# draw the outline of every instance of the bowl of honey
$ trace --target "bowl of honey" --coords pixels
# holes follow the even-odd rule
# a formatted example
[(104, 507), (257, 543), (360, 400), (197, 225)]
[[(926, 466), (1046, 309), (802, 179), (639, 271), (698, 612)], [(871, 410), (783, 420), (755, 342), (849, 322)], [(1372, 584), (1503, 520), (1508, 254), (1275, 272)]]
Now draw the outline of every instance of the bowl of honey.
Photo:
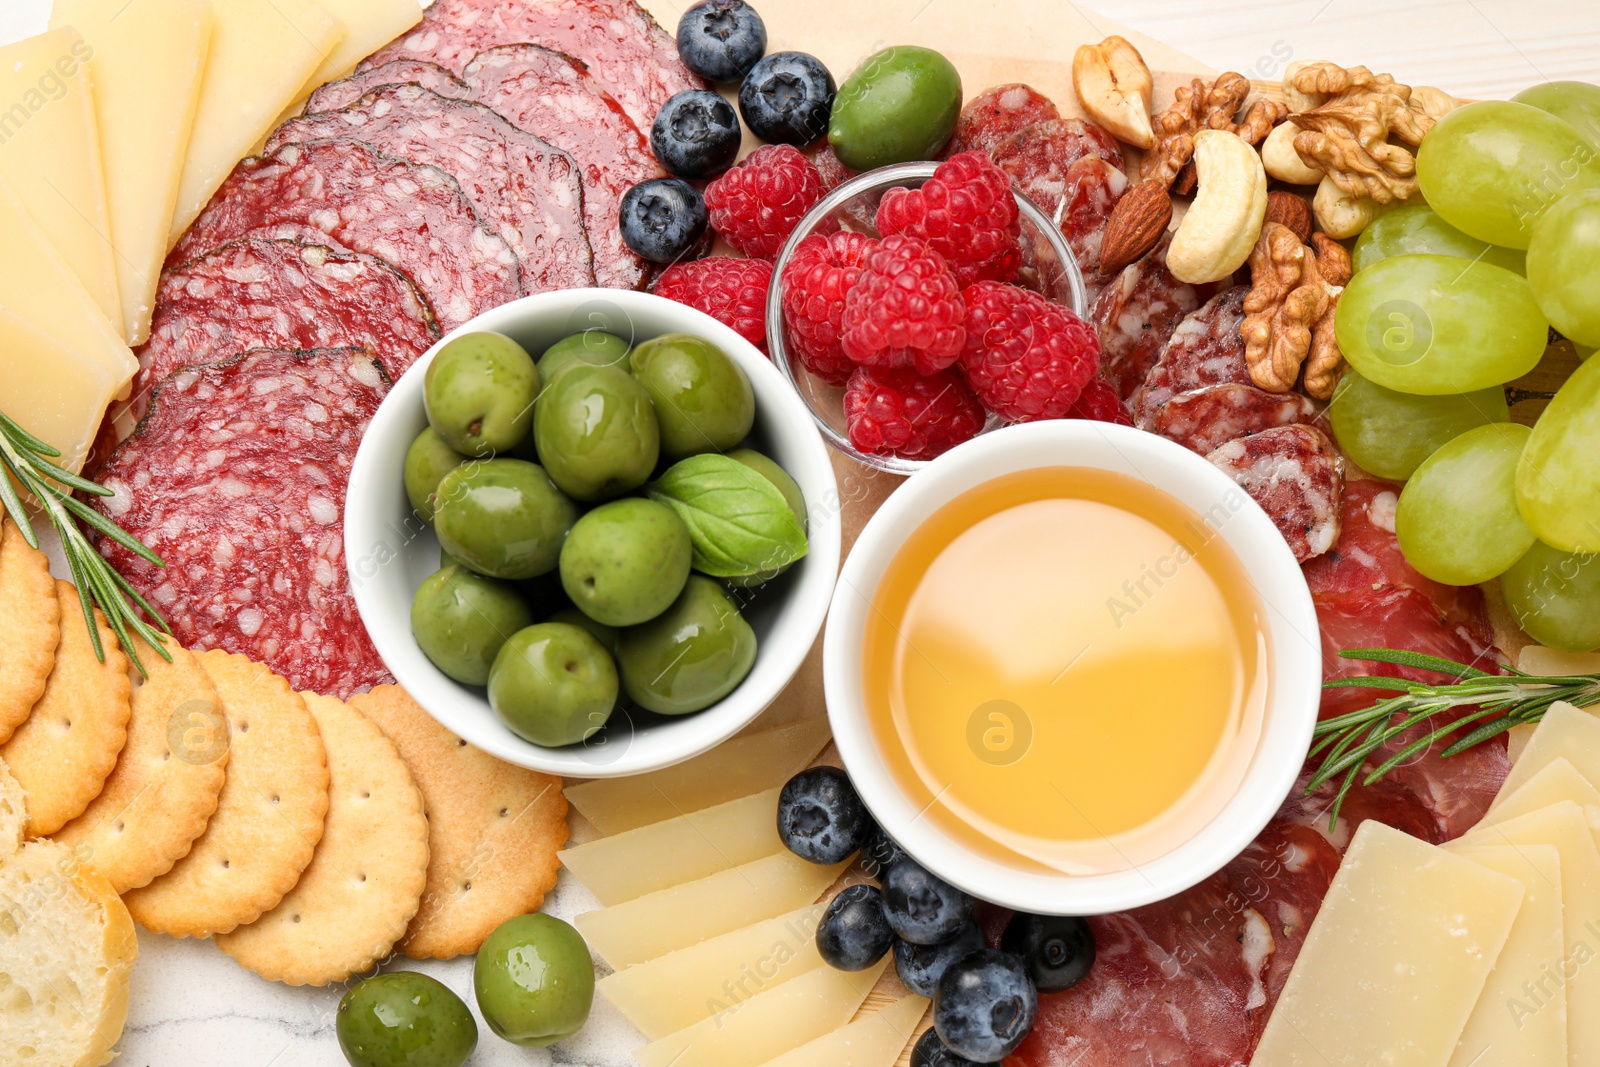
[(1104, 914), (1170, 897), (1214, 873), (1252, 842), (1290, 791), (1309, 747), (1320, 695), (1321, 651), (1312, 599), (1292, 553), (1266, 513), (1235, 483), (1202, 457), (1154, 435), (1104, 423), (1062, 419), (1017, 426), (961, 444), (909, 479), (868, 522), (845, 563), (831, 606), (824, 642), (825, 690), (833, 732), (848, 772), (882, 828), (931, 871), (981, 899), (1039, 914)]

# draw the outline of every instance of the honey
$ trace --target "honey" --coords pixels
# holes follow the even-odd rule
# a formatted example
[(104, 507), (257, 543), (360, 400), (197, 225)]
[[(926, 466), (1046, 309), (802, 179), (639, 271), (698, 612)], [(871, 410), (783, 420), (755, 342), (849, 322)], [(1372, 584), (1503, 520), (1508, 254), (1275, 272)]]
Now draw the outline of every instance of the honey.
[(936, 828), (982, 856), (1024, 870), (1088, 875), (1127, 870), (1165, 854), (1200, 831), (1234, 796), (1254, 755), (1269, 698), (1269, 638), (1262, 605), (1242, 564), (1218, 532), (1243, 503), (1242, 496), (1201, 516), (1163, 491), (1121, 474), (1079, 467), (1050, 467), (1006, 475), (951, 500), (911, 534), (892, 559), (872, 597), (863, 639), (864, 698), (875, 739), (901, 789)]

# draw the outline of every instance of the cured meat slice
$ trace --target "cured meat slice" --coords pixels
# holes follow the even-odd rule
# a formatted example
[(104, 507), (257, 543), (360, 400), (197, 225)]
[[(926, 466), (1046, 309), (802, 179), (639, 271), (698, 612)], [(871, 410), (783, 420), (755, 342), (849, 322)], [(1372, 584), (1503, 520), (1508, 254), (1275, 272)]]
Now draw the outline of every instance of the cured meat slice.
[(1157, 360), (1134, 395), (1131, 403), (1136, 425), (1147, 427), (1157, 410), (1177, 394), (1212, 385), (1231, 383), (1248, 383), (1250, 379), (1241, 329), (1244, 317), (1243, 302), (1250, 289), (1239, 285), (1218, 294), (1184, 318), (1173, 332)]
[(406, 274), (428, 300), (442, 329), (447, 332), (478, 314), (522, 295), (518, 259), (505, 240), (482, 224), (457, 182), (442, 170), (383, 155), (369, 145), (350, 140), (286, 146), (265, 157), (241, 161), (169, 257), (169, 262), (185, 262), (241, 237), (294, 238), (378, 256)]
[(494, 111), (474, 102), (446, 98), (417, 85), (389, 85), (378, 89), (341, 110), (308, 114), (285, 122), (271, 135), (264, 150), (269, 154), (286, 145), (353, 137), (387, 155), (438, 168), (456, 180), (482, 220), (494, 228), (517, 255), (524, 291), (541, 292), (592, 285), (595, 279), (593, 258), (584, 226), (584, 190), (577, 163), (569, 153), (511, 124)]
[(1325, 553), (1338, 541), (1344, 490), (1344, 460), (1324, 434), (1309, 426), (1298, 424), (1273, 428), (1227, 442), (1206, 455), (1208, 460), (1235, 480), (1263, 508), (1285, 538), (1299, 562)]
[(1073, 163), (1064, 176), (1065, 191), (1051, 213), (1053, 220), (1061, 230), (1076, 258), (1092, 304), (1110, 280), (1099, 273), (1100, 253), (1107, 222), (1116, 204), (1128, 187), (1128, 181), (1124, 173), (1097, 156), (1087, 156)]
[(401, 59), (362, 71), (325, 84), (312, 93), (303, 110), (307, 114), (341, 109), (380, 87), (399, 84), (415, 84), (445, 97), (470, 99), (470, 91), (466, 84), (452, 72), (434, 63), (417, 59)]
[(949, 155), (971, 150), (990, 151), (1013, 134), (1034, 124), (1061, 118), (1059, 110), (1051, 100), (1025, 84), (1011, 83), (990, 88), (968, 102), (960, 112), (951, 141), (945, 152)]
[(681, 63), (674, 39), (634, 0), (435, 0), (419, 25), (409, 34), (369, 57), (358, 69), (363, 71), (400, 58), (425, 59), (459, 74), (477, 53), (503, 45), (533, 43), (577, 57), (618, 102), (640, 130), (648, 129), (662, 105), (675, 93), (706, 86)]
[(100, 551), (166, 619), (182, 646), (203, 649), (221, 648), (249, 656), (283, 675), (295, 687), (343, 698), (360, 689), (392, 681), (359, 619), (349, 590), (342, 532), (342, 513), (350, 467), (359, 439), (388, 388), (380, 365), (365, 350), (338, 349), (307, 352), (264, 350), (246, 353), (226, 362), (177, 371), (158, 385), (150, 412), (135, 433), (114, 452), (100, 473), (113, 496), (95, 499), (96, 506), (167, 561), (160, 569), (103, 538)]
[(1086, 156), (1096, 155), (1121, 171), (1124, 159), (1115, 139), (1104, 129), (1093, 123), (1075, 119), (1051, 119), (1028, 126), (1005, 138), (991, 150), (992, 158), (1036, 204), (1048, 213), (1053, 213), (1066, 188), (1065, 175), (1073, 163)]
[(1279, 812), (1279, 817), (1313, 829), (1341, 853), (1346, 849), (1355, 831), (1361, 823), (1371, 819), (1411, 834), (1422, 840), (1433, 840), (1438, 829), (1433, 815), (1419, 797), (1408, 788), (1387, 777), (1369, 785), (1358, 779), (1341, 801), (1338, 824), (1330, 825), (1328, 817), (1342, 781), (1326, 782), (1309, 792), (1305, 788), (1317, 763), (1309, 761)]
[(1130, 398), (1151, 369), (1180, 321), (1212, 295), (1209, 287), (1181, 282), (1164, 265), (1170, 235), (1142, 258), (1129, 265), (1101, 293), (1090, 313), (1101, 342), (1104, 372), (1124, 401)]
[(583, 171), (584, 215), (595, 255), (595, 277), (600, 286), (638, 288), (648, 279), (648, 267), (622, 240), (619, 218), (622, 196), (636, 183), (665, 175), (652, 154), (647, 138), (610, 93), (576, 59), (538, 46), (516, 45), (486, 50), (469, 63), (462, 74), (476, 99), (517, 126), (537, 134), (573, 155)]
[(1277, 427), (1309, 422), (1315, 418), (1318, 407), (1308, 398), (1295, 393), (1273, 394), (1248, 384), (1229, 383), (1204, 387), (1178, 395), (1158, 409), (1146, 428), (1204, 455), (1231, 440)]

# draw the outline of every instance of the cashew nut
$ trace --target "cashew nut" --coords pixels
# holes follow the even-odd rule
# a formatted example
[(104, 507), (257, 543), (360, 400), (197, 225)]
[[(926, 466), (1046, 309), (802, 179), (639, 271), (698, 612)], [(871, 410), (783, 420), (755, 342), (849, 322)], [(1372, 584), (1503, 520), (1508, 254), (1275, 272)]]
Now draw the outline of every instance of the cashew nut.
[(1322, 179), (1323, 173), (1320, 169), (1306, 164), (1294, 146), (1294, 138), (1301, 130), (1291, 121), (1286, 121), (1273, 128), (1260, 147), (1263, 164), (1268, 175), (1281, 181), (1301, 185), (1315, 185)]
[(1084, 44), (1076, 50), (1072, 68), (1073, 85), (1080, 102), (1090, 118), (1113, 133), (1118, 139), (1143, 149), (1154, 148), (1155, 140), (1151, 122), (1152, 80), (1150, 71), (1137, 49), (1123, 37), (1113, 35), (1096, 45)]
[(1202, 130), (1195, 135), (1194, 158), (1199, 186), (1192, 205), (1171, 240), (1166, 260), (1169, 271), (1180, 280), (1196, 285), (1225, 278), (1244, 265), (1257, 240), (1264, 221), (1268, 199), (1266, 174), (1257, 151), (1236, 134), (1218, 130)]
[(1330, 237), (1341, 240), (1356, 237), (1382, 212), (1383, 206), (1368, 197), (1355, 198), (1341, 190), (1331, 177), (1322, 177), (1313, 199), (1313, 212), (1319, 226)]
[(1294, 86), (1295, 75), (1302, 69), (1315, 61), (1303, 60), (1290, 62), (1285, 69), (1283, 80), (1283, 95), (1291, 115), (1310, 110), (1326, 102), (1329, 94), (1303, 93)]
[(1431, 86), (1416, 86), (1411, 89), (1410, 102), (1413, 108), (1435, 119), (1441, 118), (1460, 105), (1460, 101), (1444, 90)]

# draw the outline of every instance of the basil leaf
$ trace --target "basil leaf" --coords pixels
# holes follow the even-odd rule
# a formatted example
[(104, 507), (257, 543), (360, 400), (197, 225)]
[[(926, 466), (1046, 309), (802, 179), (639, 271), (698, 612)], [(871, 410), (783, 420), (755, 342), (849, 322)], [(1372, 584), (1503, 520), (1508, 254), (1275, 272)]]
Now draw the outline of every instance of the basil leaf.
[(807, 550), (806, 534), (780, 491), (764, 476), (720, 454), (704, 454), (680, 460), (646, 488), (647, 496), (672, 508), (690, 530), (694, 569), (714, 577), (742, 577), (775, 570), (802, 558)]

